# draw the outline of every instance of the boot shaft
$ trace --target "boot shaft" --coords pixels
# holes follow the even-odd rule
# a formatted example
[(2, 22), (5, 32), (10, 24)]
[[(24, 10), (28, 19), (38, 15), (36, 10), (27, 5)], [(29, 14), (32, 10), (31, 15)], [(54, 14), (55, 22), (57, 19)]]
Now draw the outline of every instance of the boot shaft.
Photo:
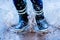
[(26, 2), (23, 0), (13, 0), (15, 6), (18, 11), (19, 14), (20, 12), (20, 14), (26, 11)]
[(31, 0), (32, 3), (35, 10), (35, 11), (39, 11), (43, 9), (43, 5), (42, 0)]

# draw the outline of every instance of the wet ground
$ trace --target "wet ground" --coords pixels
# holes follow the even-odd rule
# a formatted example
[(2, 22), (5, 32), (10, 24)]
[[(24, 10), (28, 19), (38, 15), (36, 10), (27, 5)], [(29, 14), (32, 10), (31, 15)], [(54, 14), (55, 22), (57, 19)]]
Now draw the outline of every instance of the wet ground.
[(15, 33), (11, 32), (7, 32), (5, 35), (5, 36), (4, 40), (60, 40), (60, 28), (51, 28), (53, 27), (49, 28), (49, 30), (48, 31), (35, 33), (36, 32), (22, 32), (24, 33), (20, 32)]

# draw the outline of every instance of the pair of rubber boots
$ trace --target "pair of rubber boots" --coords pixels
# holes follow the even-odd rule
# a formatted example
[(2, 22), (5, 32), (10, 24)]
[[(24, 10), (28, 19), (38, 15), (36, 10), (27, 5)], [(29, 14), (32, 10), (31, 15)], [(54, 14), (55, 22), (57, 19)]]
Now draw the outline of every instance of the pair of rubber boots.
[[(43, 30), (48, 28), (48, 24), (44, 17), (43, 6), (42, 0), (31, 0), (31, 2), (33, 5), (33, 7), (36, 13), (37, 13), (35, 17), (37, 25), (37, 28), (35, 28), (36, 31), (38, 27), (38, 31)], [(15, 28), (18, 29), (25, 29), (23, 28), (27, 27), (28, 23), (28, 17), (27, 19), (28, 15), (26, 9), (26, 3), (27, 5), (26, 1), (22, 0), (13, 0), (15, 6), (18, 11), (20, 19), (18, 20), (20, 20), (19, 23), (20, 26)]]

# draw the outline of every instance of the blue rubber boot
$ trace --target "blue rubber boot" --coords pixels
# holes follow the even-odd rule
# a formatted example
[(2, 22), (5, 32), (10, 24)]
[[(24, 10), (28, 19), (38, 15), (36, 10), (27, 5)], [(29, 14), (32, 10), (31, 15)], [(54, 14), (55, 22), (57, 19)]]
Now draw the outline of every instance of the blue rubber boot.
[[(48, 28), (48, 24), (46, 20), (45, 19), (43, 9), (43, 4), (42, 0), (31, 0), (31, 1), (33, 5), (34, 11), (35, 9), (36, 16), (35, 17), (37, 25), (37, 30), (39, 31), (44, 30)], [(36, 31), (36, 28), (35, 29)]]
[(20, 22), (19, 20), (19, 25), (15, 27), (17, 28), (15, 29), (22, 29), (23, 31), (24, 27), (26, 27), (28, 24), (28, 18), (27, 17), (28, 15), (26, 11), (26, 2), (22, 0), (13, 0), (15, 6), (18, 12), (19, 18)]

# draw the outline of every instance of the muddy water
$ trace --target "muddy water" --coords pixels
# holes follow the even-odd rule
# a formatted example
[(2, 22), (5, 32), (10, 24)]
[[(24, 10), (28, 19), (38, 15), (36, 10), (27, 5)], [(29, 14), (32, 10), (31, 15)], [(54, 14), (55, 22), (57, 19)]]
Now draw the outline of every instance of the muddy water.
[(52, 28), (54, 29), (49, 31), (51, 32), (43, 32), (37, 33), (31, 32), (23, 33), (19, 33), (17, 34), (21, 37), (19, 38), (23, 38), (20, 40), (60, 40), (60, 29), (56, 29)]
[(2, 40), (60, 40), (60, 29), (58, 28), (52, 28), (50, 29), (49, 27), (49, 31), (45, 32), (41, 32), (37, 33), (33, 32), (19, 32), (15, 33), (10, 31), (5, 33), (5, 38)]
[(41, 34), (42, 33), (38, 34), (40, 33), (33, 33), (27, 32), (29, 33), (21, 33), (23, 34), (19, 33), (18, 35), (20, 35), (21, 40), (45, 40), (45, 36), (46, 34), (45, 33)]

